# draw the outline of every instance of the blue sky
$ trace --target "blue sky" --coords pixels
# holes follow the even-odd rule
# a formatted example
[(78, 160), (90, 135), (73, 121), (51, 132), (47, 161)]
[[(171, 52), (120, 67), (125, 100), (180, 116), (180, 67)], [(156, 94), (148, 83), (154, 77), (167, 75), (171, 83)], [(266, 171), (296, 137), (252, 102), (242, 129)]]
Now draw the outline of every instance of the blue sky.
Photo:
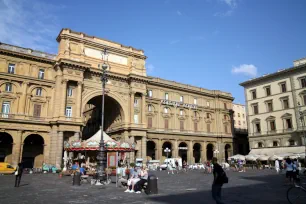
[(146, 66), (150, 75), (210, 89), (215, 89), (230, 92), (235, 98), (235, 102), (244, 103), (243, 87), (239, 87), (239, 83), (251, 78), (292, 66), (293, 60), (306, 57), (306, 1), (302, 0), (148, 0), (98, 0), (94, 1), (68, 0), (13, 0), (0, 0), (0, 41), (3, 42), (45, 51), (53, 53), (57, 53), (57, 43), (55, 39), (61, 28), (68, 28), (142, 49), (148, 57)]

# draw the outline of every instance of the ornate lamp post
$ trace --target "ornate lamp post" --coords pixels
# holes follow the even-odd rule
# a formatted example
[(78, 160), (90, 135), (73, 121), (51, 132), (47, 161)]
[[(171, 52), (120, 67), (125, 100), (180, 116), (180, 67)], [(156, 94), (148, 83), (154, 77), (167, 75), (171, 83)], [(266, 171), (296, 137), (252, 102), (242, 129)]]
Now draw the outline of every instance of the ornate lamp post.
[(306, 140), (305, 129), (304, 131), (305, 124), (304, 113), (302, 112), (300, 103), (298, 101), (298, 107), (300, 118), (302, 124), (302, 128), (304, 140), (305, 150), (305, 154), (304, 163), (306, 167)]
[[(171, 151), (168, 147), (164, 149), (165, 154), (166, 152), (167, 158), (168, 159), (168, 155), (170, 151), (171, 153)], [(167, 169), (168, 167), (168, 161), (167, 162)]]
[[(99, 149), (97, 157), (98, 164), (97, 169), (97, 174), (98, 180), (96, 184), (97, 185), (103, 185), (104, 182), (105, 184), (106, 178), (105, 170), (106, 166), (106, 152), (105, 148), (103, 135), (104, 123), (104, 112), (105, 92), (105, 85), (107, 82), (108, 81), (106, 73), (107, 73), (106, 68), (107, 70), (108, 66), (105, 62), (105, 59), (101, 67), (102, 69), (102, 74), (101, 78), (102, 86), (102, 103), (101, 122), (101, 139), (99, 145)], [(105, 57), (106, 55), (106, 48), (103, 53)], [(98, 65), (99, 67), (101, 66), (99, 65)], [(102, 184), (101, 182), (102, 180)]]

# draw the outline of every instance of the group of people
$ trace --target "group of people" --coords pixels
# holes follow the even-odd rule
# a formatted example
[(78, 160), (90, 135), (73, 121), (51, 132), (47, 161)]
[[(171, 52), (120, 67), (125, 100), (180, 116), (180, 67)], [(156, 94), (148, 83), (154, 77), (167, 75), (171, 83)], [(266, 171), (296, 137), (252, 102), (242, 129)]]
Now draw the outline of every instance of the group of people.
[[(130, 176), (128, 180), (127, 181), (127, 185), (128, 187), (126, 191), (125, 192), (131, 193), (135, 193), (139, 194), (143, 188), (144, 184), (147, 182), (148, 178), (148, 170), (146, 166), (147, 165), (142, 165), (140, 168), (135, 166), (134, 168), (130, 169), (130, 173), (129, 174)], [(121, 182), (120, 179), (119, 182)]]
[(297, 159), (293, 159), (293, 160), (289, 158), (285, 158), (287, 159), (281, 161), (281, 163), (279, 160), (275, 160), (275, 169), (277, 173), (281, 173), (284, 168), (286, 171), (286, 179), (288, 183), (290, 183), (296, 181), (299, 177), (299, 176), (301, 169), (301, 164)]

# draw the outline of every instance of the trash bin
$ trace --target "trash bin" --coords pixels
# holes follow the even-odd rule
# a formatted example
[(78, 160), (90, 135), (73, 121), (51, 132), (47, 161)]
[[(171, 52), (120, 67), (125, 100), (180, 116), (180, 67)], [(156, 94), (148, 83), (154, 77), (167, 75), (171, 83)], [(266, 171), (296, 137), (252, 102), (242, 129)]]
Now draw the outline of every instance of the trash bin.
[(157, 178), (155, 175), (151, 175), (148, 177), (148, 181), (146, 191), (147, 194), (158, 194)]
[(77, 185), (80, 186), (81, 184), (81, 176), (80, 172), (75, 172), (73, 178), (73, 185)]

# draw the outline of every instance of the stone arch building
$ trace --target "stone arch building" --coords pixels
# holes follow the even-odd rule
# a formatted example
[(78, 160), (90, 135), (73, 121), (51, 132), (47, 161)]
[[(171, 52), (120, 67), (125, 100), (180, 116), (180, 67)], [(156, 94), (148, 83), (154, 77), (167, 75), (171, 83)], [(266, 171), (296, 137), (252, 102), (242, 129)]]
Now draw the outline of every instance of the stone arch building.
[[(105, 61), (108, 65), (108, 81), (106, 85), (105, 108), (105, 131), (115, 139), (126, 140), (136, 143), (136, 152), (130, 157), (131, 162), (137, 157), (162, 160), (166, 157), (163, 151), (166, 146), (171, 148), (171, 156), (176, 157), (182, 156), (190, 163), (204, 161), (211, 158), (213, 150), (219, 150), (216, 156), (221, 160), (225, 158), (225, 145), (229, 144), (232, 148), (232, 135), (230, 127), (229, 111), (232, 106), (233, 97), (230, 93), (202, 88), (154, 77), (147, 76), (146, 72), (144, 51), (135, 48), (67, 29), (62, 29), (57, 38), (59, 45), (58, 53), (54, 55), (42, 52), (0, 43), (0, 102), (1, 106), (0, 129), (0, 139), (7, 143), (0, 143), (0, 161), (7, 161), (15, 165), (25, 157), (36, 168), (44, 162), (60, 167), (62, 163), (63, 151), (63, 142), (88, 138), (99, 130), (101, 118), (101, 104), (102, 86), (100, 78), (101, 74), (101, 64)], [(34, 144), (40, 148), (39, 152), (30, 152), (28, 146)], [(105, 48), (109, 51), (106, 56), (102, 52)], [(179, 145), (183, 143), (187, 145), (182, 149)], [(230, 154), (228, 147), (226, 154)], [(32, 138), (29, 144), (28, 137)]]

